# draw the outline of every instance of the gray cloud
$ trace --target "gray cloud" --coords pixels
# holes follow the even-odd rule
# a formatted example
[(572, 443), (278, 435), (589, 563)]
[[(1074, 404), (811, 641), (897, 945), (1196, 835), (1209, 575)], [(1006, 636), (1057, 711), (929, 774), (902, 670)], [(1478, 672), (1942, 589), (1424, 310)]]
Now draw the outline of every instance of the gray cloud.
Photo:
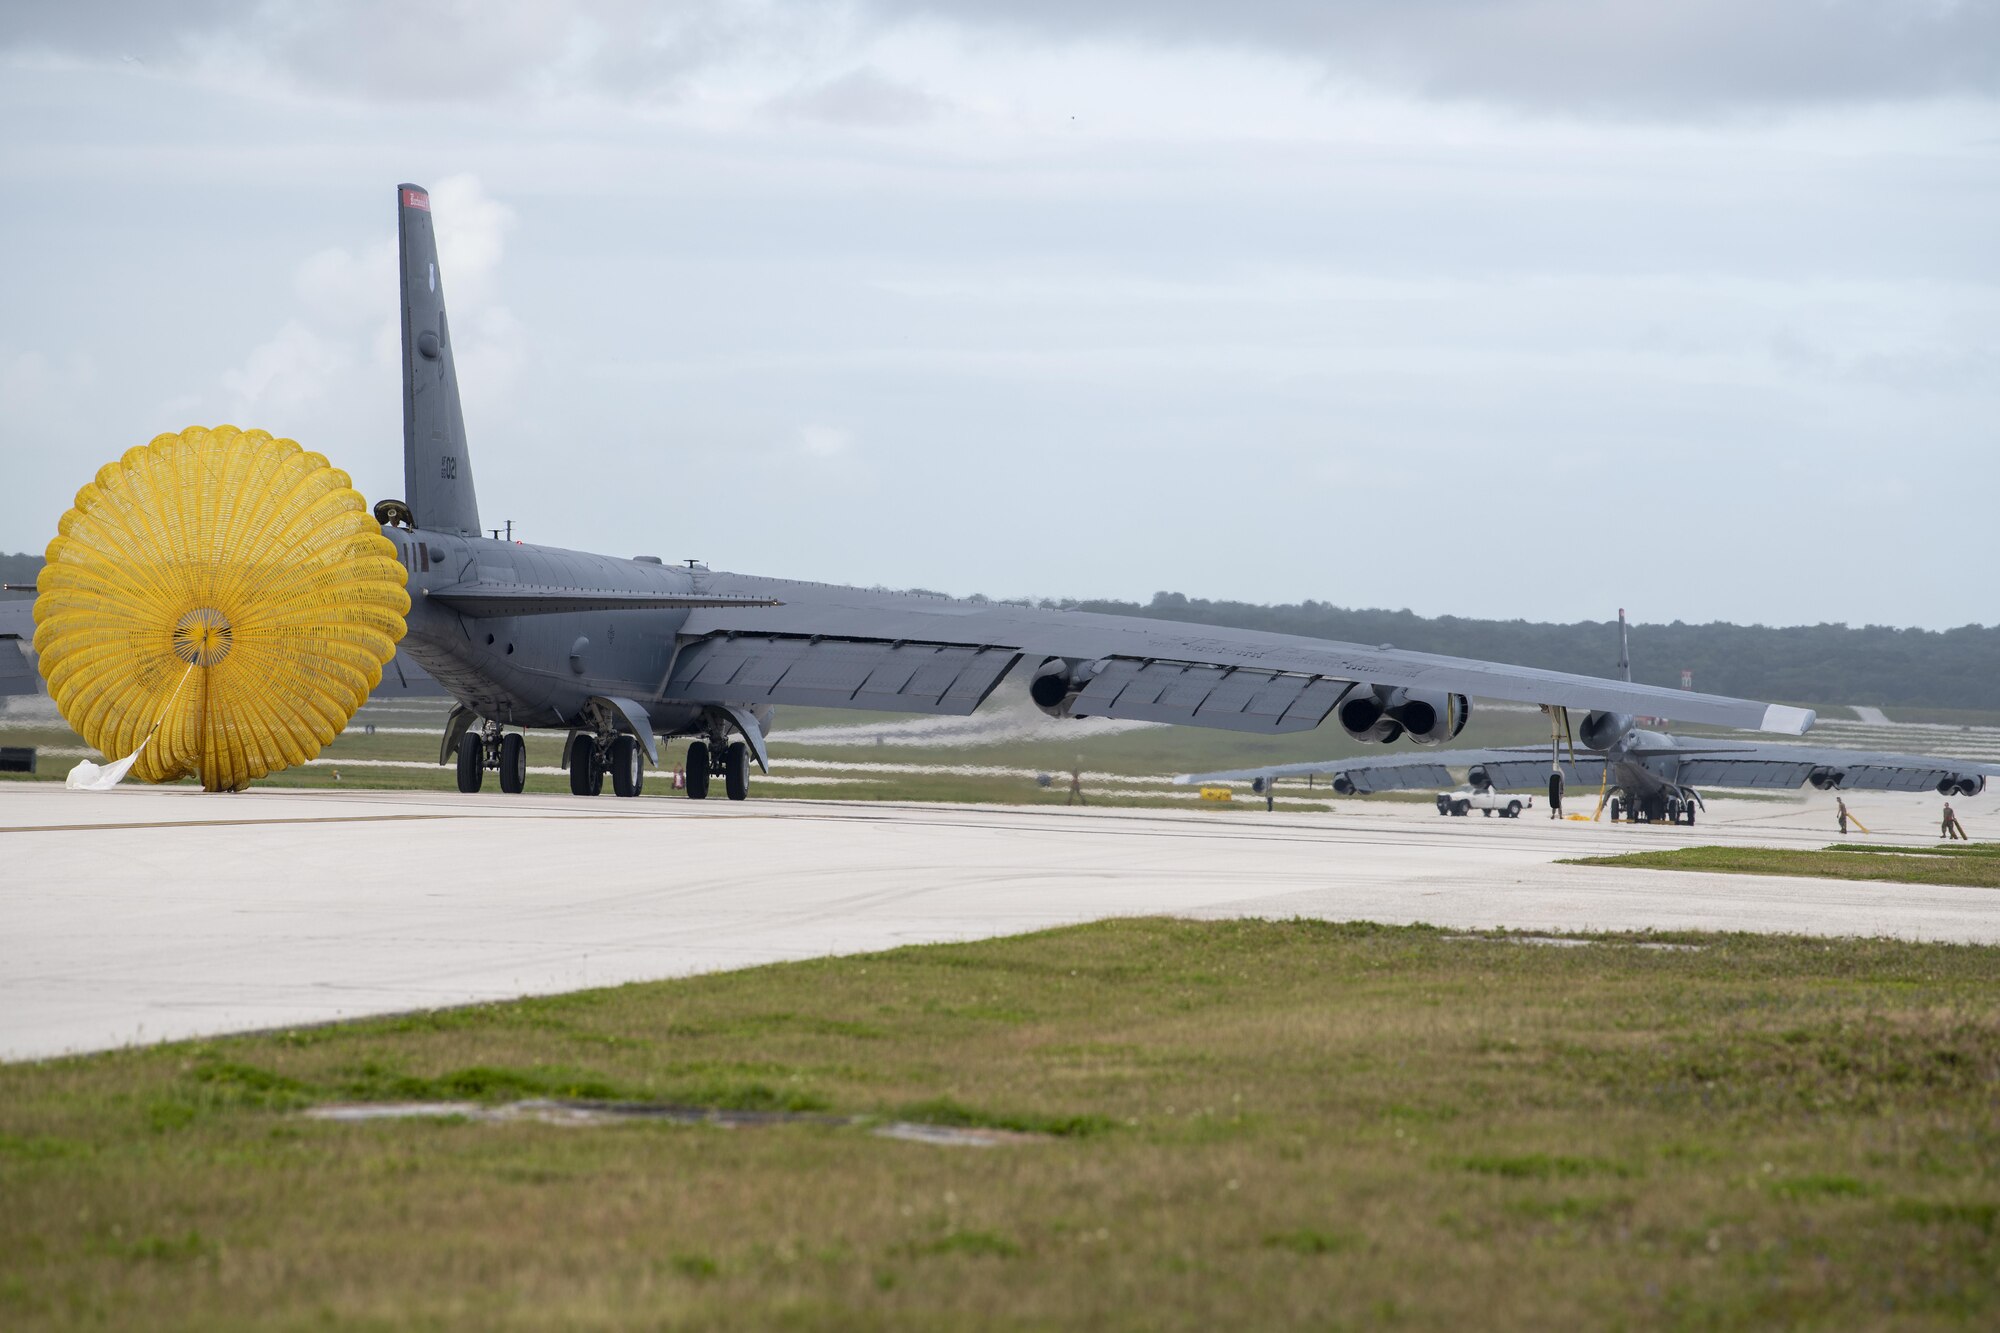
[(940, 100), (921, 90), (891, 79), (871, 68), (861, 67), (773, 100), (769, 108), (780, 117), (811, 120), (844, 127), (893, 127), (917, 124), (931, 119), (939, 111)]
[(671, 99), (695, 70), (759, 43), (788, 40), (788, 34), (813, 22), (811, 10), (755, 9), (716, 0), (666, 5), (644, 0), (580, 0), (558, 5), (532, 0), (453, 0), (420, 6), (394, 0), (326, 4), (305, 0), (200, 0), (192, 5), (168, 6), (141, 0), (76, 0), (60, 5), (14, 7), (0, 13), (0, 49), (92, 59), (132, 57), (169, 67), (219, 69), (237, 65), (251, 77), (265, 70), (294, 78), (311, 90), (395, 101), (469, 100), (569, 93), (638, 101)]
[[(1558, 620), (1596, 613), (1634, 535), (1606, 515), (1665, 515), (1666, 577), (1640, 561), (1647, 617), (1953, 624), (1994, 614), (1983, 582), (1925, 572), (1988, 527), (1983, 478), (2000, 409), (2000, 181), (1991, 152), (2000, 100), (1815, 105), (1793, 86), (1758, 90), (1747, 28), (1731, 84), (1701, 97), (1664, 75), (1700, 25), (1662, 0), (1644, 92), (1681, 119), (1523, 115), (1469, 98), (1512, 55), (1546, 72), (1531, 31), (1417, 40), (1464, 6), (1341, 9), (1352, 29), (1282, 27), (1314, 15), (1252, 2), (1226, 22), (1186, 9), (996, 18), (971, 8), (824, 9), (783, 2), (327, 6), (276, 1), (195, 9), (107, 5), (0, 9), (0, 114), (23, 131), (0, 139), (0, 225), (14, 254), (0, 336), (0, 549), (35, 549), (96, 466), (160, 430), (235, 417), (325, 451), (374, 499), (402, 489), (391, 183), (433, 186), (485, 512), (552, 544), (659, 554), (839, 581), (1013, 593), (1299, 597)], [(1573, 544), (1565, 571), (1468, 578), (1466, 554), (1518, 548), (1551, 514), (1610, 543)], [(1426, 103), (1326, 79), (1328, 42), (1350, 30), (1379, 40), (1349, 60), (1443, 99)], [(1850, 77), (1829, 98), (1956, 85)], [(1746, 90), (1792, 100), (1784, 115), (1745, 115)], [(1496, 4), (1478, 22), (1518, 21), (1524, 6)]]
[(2000, 4), (1992, 0), (1573, 0), (1242, 0), (1223, 6), (1200, 0), (1012, 0), (1003, 6), (972, 0), (872, 0), (879, 11), (911, 18), (951, 18), (968, 24), (1011, 29), (1045, 39), (1089, 37), (1253, 48), (1311, 57), (1337, 75), (1399, 85), (1420, 93), (1542, 108), (1660, 112), (2000, 93)]
[[(298, 0), (204, 0), (170, 6), (139, 0), (74, 0), (0, 10), (0, 48), (182, 63), (250, 55), (321, 90), (403, 100), (587, 93), (637, 101), (673, 99), (696, 71), (747, 52), (783, 52), (809, 63), (854, 64), (837, 49), (874, 32), (937, 24), (1058, 46), (1086, 40), (1263, 51), (1311, 60), (1333, 77), (1398, 88), (1422, 96), (1481, 101), (1541, 111), (1651, 116), (1713, 115), (1775, 107), (2000, 94), (2000, 0), (1475, 0), (1104, 0), (1082, 5), (1062, 0), (858, 0), (855, 8), (787, 2), (583, 0), (561, 6), (518, 0), (414, 6), (394, 0), (331, 5)], [(934, 105), (864, 69), (852, 69), (781, 104), (791, 114), (843, 124), (901, 124), (923, 119)]]

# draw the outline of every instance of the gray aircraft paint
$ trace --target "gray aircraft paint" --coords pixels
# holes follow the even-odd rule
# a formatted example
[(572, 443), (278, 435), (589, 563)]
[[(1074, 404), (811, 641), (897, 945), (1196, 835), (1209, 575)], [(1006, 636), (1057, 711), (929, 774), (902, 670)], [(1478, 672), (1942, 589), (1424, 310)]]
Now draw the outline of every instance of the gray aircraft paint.
[(32, 600), (0, 601), (0, 697), (40, 693), (40, 683), (32, 647), (34, 631)]
[[(1453, 767), (1466, 769), (1473, 785), (1508, 790), (1539, 788), (1559, 769), (1567, 787), (1599, 788), (1652, 815), (1672, 799), (1700, 801), (1698, 788), (1705, 785), (1758, 789), (1795, 789), (1808, 783), (1821, 790), (1935, 790), (1945, 795), (1978, 793), (2000, 765), (1937, 757), (1764, 743), (1685, 739), (1634, 725), (1629, 717), (1603, 717), (1580, 729), (1581, 753), (1575, 743), (1436, 752), (1421, 757), (1319, 761), (1176, 776), (1179, 785), (1252, 780), (1262, 791), (1283, 777), (1326, 776), (1336, 793), (1353, 794), (1448, 787)], [(1629, 638), (1624, 608), (1619, 609), (1619, 669), (1630, 680)]]
[[(1640, 799), (1707, 786), (1760, 789), (1795, 789), (1809, 783), (1823, 790), (1936, 790), (1941, 782), (1964, 783), (1982, 791), (1986, 778), (2000, 773), (2000, 765), (1952, 758), (1765, 743), (1683, 738), (1651, 730), (1630, 727), (1601, 749), (1563, 746), (1559, 759), (1567, 786), (1618, 790)], [(1451, 783), (1450, 769), (1480, 770), (1490, 786), (1500, 790), (1533, 789), (1545, 783), (1551, 771), (1552, 751), (1549, 745), (1437, 752), (1420, 756), (1330, 760), (1176, 776), (1175, 782), (1185, 785), (1324, 776), (1337, 792), (1358, 794), (1443, 787)]]
[(1446, 701), (1459, 694), (1801, 734), (1812, 722), (1810, 711), (1568, 674), (1277, 634), (885, 592), (754, 576), (503, 541), (481, 536), (427, 192), (407, 183), (398, 188), (403, 302), (406, 497), (414, 526), (388, 520), (383, 528), (408, 568), (412, 605), (404, 648), (463, 705), (464, 715), (517, 726), (662, 736), (744, 733), (756, 749), (772, 705), (791, 703), (951, 714), (971, 713), (1010, 670), (1030, 670), (1055, 714), (1165, 721), (1267, 734), (1316, 728), (1355, 691), (1403, 689)]
[(465, 433), (428, 193), (419, 186), (399, 185), (399, 238), (403, 367), (405, 499), (422, 528), (475, 537), (480, 531), (471, 466), (465, 448)]

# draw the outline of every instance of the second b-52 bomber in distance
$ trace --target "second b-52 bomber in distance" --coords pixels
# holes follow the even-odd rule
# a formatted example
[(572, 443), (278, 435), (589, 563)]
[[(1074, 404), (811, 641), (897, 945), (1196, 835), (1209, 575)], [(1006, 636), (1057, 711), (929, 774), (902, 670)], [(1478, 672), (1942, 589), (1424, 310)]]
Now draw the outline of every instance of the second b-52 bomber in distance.
[[(687, 795), (700, 798), (719, 775), (731, 800), (746, 795), (750, 759), (764, 767), (772, 706), (782, 704), (969, 715), (1011, 671), (1024, 671), (1033, 702), (1051, 716), (1137, 719), (1271, 734), (1314, 729), (1330, 716), (1354, 738), (1440, 745), (1464, 728), (1470, 695), (1588, 711), (1594, 720), (1641, 712), (1720, 726), (1802, 734), (1813, 722), (1811, 711), (1528, 668), (1269, 633), (878, 591), (674, 566), (652, 557), (619, 558), (487, 538), (478, 515), (427, 191), (409, 184), (398, 188), (403, 367), (405, 498), (379, 502), (374, 511), (407, 567), (412, 606), (402, 647), (455, 697), (439, 759), (456, 762), (460, 790), (477, 792), (490, 769), (509, 793), (526, 784), (523, 727), (567, 730), (564, 760), (573, 793), (597, 794), (608, 774), (617, 795), (637, 795), (660, 736), (687, 736)], [(578, 484), (602, 484), (583, 459), (554, 460)], [(721, 465), (701, 493), (737, 504)]]
[[(1700, 787), (1779, 789), (1934, 791), (1946, 796), (1979, 794), (2000, 765), (1957, 759), (1709, 738), (1681, 738), (1642, 726), (1660, 719), (1599, 712), (1585, 718), (1566, 747), (1554, 743), (1462, 751), (1439, 751), (1420, 756), (1330, 760), (1176, 776), (1180, 784), (1248, 782), (1267, 797), (1278, 779), (1324, 777), (1337, 795), (1450, 787), (1452, 769), (1465, 769), (1473, 792), (1538, 788), (1560, 773), (1559, 790), (1571, 786), (1599, 789), (1611, 820), (1695, 824), (1698, 809), (1706, 809)], [(1621, 669), (1630, 674), (1624, 612), (1620, 610)], [(1458, 803), (1441, 803), (1441, 812), (1459, 813)]]
[[(1562, 749), (1559, 764), (1565, 788), (1604, 790), (1610, 819), (1695, 824), (1697, 808), (1706, 808), (1699, 788), (1858, 790), (1935, 791), (1945, 796), (1979, 794), (2000, 765), (1967, 760), (1720, 739), (1679, 737), (1636, 726), (1631, 718), (1598, 712), (1575, 728), (1575, 746)], [(1466, 769), (1472, 790), (1532, 790), (1546, 784), (1552, 772), (1552, 747), (1538, 745), (1310, 762), (1175, 777), (1178, 784), (1251, 782), (1264, 794), (1280, 779), (1325, 776), (1336, 795), (1451, 787), (1453, 769)]]

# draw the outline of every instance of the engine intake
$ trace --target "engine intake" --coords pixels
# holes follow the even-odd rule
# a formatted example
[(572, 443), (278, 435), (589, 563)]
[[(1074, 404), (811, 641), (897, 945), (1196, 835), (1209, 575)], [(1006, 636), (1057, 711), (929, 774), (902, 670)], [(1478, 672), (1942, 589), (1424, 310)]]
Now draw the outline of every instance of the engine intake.
[(1576, 731), (1577, 740), (1592, 751), (1603, 752), (1610, 750), (1636, 724), (1633, 716), (1605, 711), (1593, 711), (1586, 716)]
[(1076, 677), (1078, 664), (1067, 659), (1053, 658), (1045, 661), (1036, 671), (1029, 684), (1029, 695), (1032, 702), (1047, 715), (1060, 718), (1069, 716), (1071, 706), (1083, 687)]
[(1387, 744), (1407, 734), (1416, 744), (1436, 745), (1459, 734), (1470, 715), (1469, 701), (1462, 695), (1428, 691), (1414, 691), (1399, 687), (1367, 686), (1353, 689), (1335, 711), (1340, 725), (1354, 740)]
[(1985, 775), (1960, 776), (1952, 775), (1940, 780), (1936, 788), (1940, 795), (1947, 796), (1956, 795), (1970, 797), (1982, 793), (1985, 786)]
[(1844, 771), (1827, 767), (1817, 767), (1808, 774), (1808, 782), (1816, 790), (1829, 791), (1838, 789), (1846, 779)]

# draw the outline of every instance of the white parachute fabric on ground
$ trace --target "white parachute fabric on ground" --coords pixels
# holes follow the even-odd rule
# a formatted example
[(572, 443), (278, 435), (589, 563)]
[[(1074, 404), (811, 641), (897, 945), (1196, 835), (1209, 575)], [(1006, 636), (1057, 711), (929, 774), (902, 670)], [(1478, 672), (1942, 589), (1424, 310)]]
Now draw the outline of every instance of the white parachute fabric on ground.
[(107, 791), (117, 786), (128, 774), (177, 700), (181, 689), (195, 666), (190, 664), (161, 715), (135, 750), (125, 758), (101, 765), (85, 760), (79, 761), (65, 778), (65, 787), (70, 790)]
[(79, 761), (66, 777), (65, 785), (69, 790), (107, 791), (119, 784), (127, 774), (144, 748), (143, 741), (140, 750), (125, 758), (106, 765), (99, 765), (87, 760)]

